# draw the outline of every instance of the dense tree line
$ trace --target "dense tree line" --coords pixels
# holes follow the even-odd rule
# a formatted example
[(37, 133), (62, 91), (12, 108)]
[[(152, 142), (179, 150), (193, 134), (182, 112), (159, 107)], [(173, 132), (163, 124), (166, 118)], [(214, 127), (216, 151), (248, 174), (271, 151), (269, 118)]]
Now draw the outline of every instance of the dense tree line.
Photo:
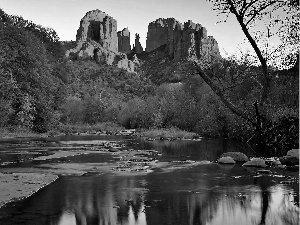
[[(1, 89), (0, 87), (1, 114), (1, 126), (7, 125), (26, 126), (40, 132), (47, 130), (49, 125), (53, 124), (58, 104), (60, 104), (59, 99), (62, 83), (62, 81), (52, 73), (55, 62), (46, 47), (41, 37), (34, 32), (30, 30), (25, 29), (22, 24), (23, 19), (19, 17), (8, 18), (1, 10), (1, 26), (0, 59), (1, 60), (0, 69)], [(40, 33), (48, 33), (47, 28)], [(13, 21), (20, 21), (16, 26)], [(27, 24), (23, 25), (27, 27)]]

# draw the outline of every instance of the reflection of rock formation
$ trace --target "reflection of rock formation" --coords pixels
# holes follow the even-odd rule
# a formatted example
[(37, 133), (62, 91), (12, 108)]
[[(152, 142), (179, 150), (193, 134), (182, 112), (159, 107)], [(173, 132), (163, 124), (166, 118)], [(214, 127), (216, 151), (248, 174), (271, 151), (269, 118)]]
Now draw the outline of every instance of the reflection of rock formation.
[(167, 19), (159, 19), (149, 24), (148, 29), (146, 47), (146, 51), (149, 52), (161, 46), (166, 45), (169, 56), (173, 58), (178, 59), (185, 57), (189, 57), (194, 56), (198, 58), (203, 57), (210, 61), (213, 56), (219, 57), (220, 55), (218, 45), (214, 38), (211, 36), (207, 36), (207, 32), (205, 28), (200, 24), (196, 24), (189, 20), (187, 23), (182, 24), (173, 18), (169, 18)]
[(76, 219), (76, 224), (81, 225), (98, 224), (102, 225), (121, 224), (127, 225), (136, 224), (142, 224), (146, 225), (145, 207), (143, 202), (146, 195), (147, 190), (143, 188), (138, 188), (139, 184), (135, 177), (115, 177), (110, 176), (106, 177), (98, 177), (93, 179), (93, 182), (84, 182), (75, 184), (79, 187), (75, 190), (72, 188), (67, 191), (67, 197), (66, 210), (73, 211)]
[[(135, 68), (134, 69), (135, 65), (132, 61), (128, 60), (127, 55), (121, 52), (118, 52), (118, 45), (117, 24), (116, 20), (99, 10), (94, 10), (87, 13), (81, 20), (79, 30), (78, 28), (76, 39), (77, 43), (76, 47), (67, 51), (65, 55), (68, 57), (78, 59), (93, 59), (102, 64), (113, 65), (126, 70), (129, 72), (134, 72)], [(125, 52), (130, 51), (130, 42), (127, 37), (127, 30), (122, 33), (124, 34), (123, 39), (120, 39), (123, 44), (122, 47), (122, 51)], [(129, 50), (128, 47), (128, 40), (129, 42)]]
[(129, 28), (125, 28), (121, 31), (120, 31), (117, 33), (118, 37), (118, 51), (122, 53), (126, 53), (126, 54), (131, 52), (130, 37), (130, 33), (128, 29)]
[[(155, 224), (164, 225), (170, 224), (174, 225), (189, 224), (257, 224), (261, 222), (267, 224), (299, 224), (299, 207), (294, 204), (294, 192), (299, 192), (299, 184), (296, 182), (292, 184), (278, 184), (281, 178), (271, 175), (266, 175), (258, 177), (253, 177), (254, 173), (249, 173), (237, 165), (231, 170), (225, 171), (217, 165), (213, 164), (208, 166), (202, 166), (170, 173), (155, 173), (139, 176), (122, 176), (106, 174), (75, 177), (63, 177), (29, 199), (15, 207), (12, 215), (9, 207), (1, 212), (1, 225), (16, 224), (21, 221), (25, 224), (66, 225), (66, 224), (91, 225), (95, 224), (100, 225), (116, 224), (137, 225)], [(271, 195), (267, 198), (263, 196), (263, 191)], [(4, 215), (8, 212), (9, 216)]]

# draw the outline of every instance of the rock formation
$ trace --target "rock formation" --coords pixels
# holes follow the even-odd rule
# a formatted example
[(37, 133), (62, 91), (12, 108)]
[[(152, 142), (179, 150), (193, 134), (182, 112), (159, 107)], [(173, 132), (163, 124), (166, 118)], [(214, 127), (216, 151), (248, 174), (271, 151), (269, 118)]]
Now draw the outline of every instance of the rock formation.
[[(128, 71), (133, 72), (138, 64), (128, 59), (126, 54), (131, 53), (130, 42), (130, 33), (127, 27), (121, 31), (117, 32), (117, 21), (105, 13), (97, 9), (89, 12), (81, 19), (79, 28), (77, 32), (76, 41), (76, 47), (67, 51), (65, 56), (80, 59), (93, 59), (100, 63), (105, 63), (109, 65), (115, 65)], [(149, 24), (148, 28), (146, 46), (146, 52), (150, 52), (158, 48), (162, 49), (163, 53), (176, 60), (187, 57), (195, 57), (211, 61), (213, 57), (220, 57), (218, 45), (215, 39), (211, 36), (207, 36), (207, 31), (202, 25), (196, 24), (191, 21), (182, 24), (173, 18), (159, 19)], [(134, 48), (132, 52), (138, 54), (143, 52), (143, 48), (140, 43), (138, 34), (136, 34)]]
[(167, 52), (171, 58), (178, 59), (189, 56), (194, 56), (198, 58), (204, 57), (210, 61), (212, 56), (220, 56), (218, 45), (215, 39), (211, 36), (207, 36), (207, 32), (205, 27), (200, 24), (195, 24), (190, 19), (187, 23), (182, 24), (173, 18), (162, 19), (160, 18), (155, 21), (150, 23), (148, 27), (146, 46), (146, 52), (149, 52), (161, 46), (166, 45)]
[(176, 26), (180, 26), (181, 28), (181, 24), (178, 21), (173, 18), (161, 19), (161, 18), (148, 24), (148, 28), (146, 44), (146, 52), (149, 52), (165, 44), (167, 44), (169, 37), (170, 39), (173, 35), (173, 30), (175, 30)]
[[(79, 30), (78, 28), (76, 39), (77, 45), (75, 48), (71, 49), (66, 52), (66, 57), (70, 57), (78, 59), (93, 59), (99, 63), (104, 64), (110, 65), (114, 65), (118, 67), (126, 70), (129, 72), (135, 72), (135, 63), (129, 60), (128, 59), (126, 54), (118, 51), (117, 21), (105, 13), (97, 9), (89, 12), (81, 19)], [(126, 49), (127, 42), (122, 46), (122, 50)], [(124, 38), (127, 34), (127, 30), (123, 30)], [(130, 50), (130, 40), (129, 42), (129, 52)]]
[(117, 22), (116, 20), (100, 10), (97, 9), (89, 12), (81, 19), (79, 28), (77, 31), (76, 41), (79, 42), (93, 40), (100, 44), (101, 46), (114, 52), (118, 52), (118, 48), (117, 27)]
[(118, 40), (118, 51), (124, 53), (125, 53), (127, 54), (131, 52), (130, 37), (130, 33), (128, 29), (129, 28), (125, 28), (121, 31), (117, 32)]
[(134, 52), (138, 54), (143, 52), (143, 48), (140, 43), (139, 38), (140, 40), (139, 34), (135, 34), (135, 41)]

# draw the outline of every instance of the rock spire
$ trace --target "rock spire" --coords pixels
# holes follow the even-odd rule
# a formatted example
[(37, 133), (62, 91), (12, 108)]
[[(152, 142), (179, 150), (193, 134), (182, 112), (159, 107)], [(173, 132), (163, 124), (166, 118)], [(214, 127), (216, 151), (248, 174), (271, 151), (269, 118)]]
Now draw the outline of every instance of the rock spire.
[(118, 51), (124, 53), (125, 53), (127, 54), (131, 52), (130, 37), (130, 33), (128, 29), (129, 28), (125, 28), (121, 31), (117, 32), (118, 40)]
[(135, 34), (135, 39), (134, 52), (138, 54), (143, 52), (143, 47), (141, 45), (140, 40), (139, 42), (140, 38), (139, 34)]

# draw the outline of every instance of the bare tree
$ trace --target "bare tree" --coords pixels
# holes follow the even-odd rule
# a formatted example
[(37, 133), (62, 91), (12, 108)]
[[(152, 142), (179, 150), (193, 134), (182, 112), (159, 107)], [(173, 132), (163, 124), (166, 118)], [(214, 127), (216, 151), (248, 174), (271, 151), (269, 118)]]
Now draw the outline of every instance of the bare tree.
[[(261, 101), (266, 101), (271, 79), (268, 67), (268, 61), (271, 57), (271, 51), (265, 52), (263, 47), (258, 46), (263, 36), (268, 39), (277, 35), (283, 42), (281, 46), (277, 46), (276, 50), (278, 53), (278, 48), (281, 52), (285, 50), (285, 46), (289, 40), (291, 45), (295, 45), (293, 49), (299, 50), (296, 45), (299, 41), (298, 31), (299, 27), (299, 3), (294, 0), (207, 0), (213, 4), (213, 9), (219, 13), (217, 14), (221, 17), (221, 21), (226, 22), (229, 15), (233, 14), (236, 18), (242, 30), (253, 49), (260, 63), (262, 72), (261, 81), (262, 79), (262, 90)], [(258, 31), (254, 29), (256, 25), (260, 26)], [(265, 26), (265, 32), (262, 31), (262, 26)], [(290, 49), (294, 55), (296, 53), (289, 48)]]
[[(226, 22), (229, 15), (235, 16), (242, 30), (253, 49), (258, 62), (260, 66), (261, 71), (254, 75), (247, 71), (247, 66), (245, 70), (239, 70), (235, 76), (237, 77), (241, 76), (251, 76), (257, 83), (260, 90), (260, 96), (253, 100), (253, 105), (252, 109), (245, 110), (238, 105), (231, 101), (226, 92), (231, 86), (224, 87), (216, 78), (217, 73), (214, 70), (213, 65), (203, 62), (203, 60), (191, 59), (197, 74), (201, 76), (226, 106), (234, 113), (247, 121), (255, 127), (259, 142), (261, 140), (262, 124), (261, 112), (268, 100), (268, 94), (270, 90), (271, 77), (270, 72), (270, 59), (271, 53), (277, 53), (277, 57), (285, 50), (287, 54), (295, 58), (295, 54), (299, 54), (299, 3), (295, 0), (207, 0), (213, 4), (213, 9), (217, 12), (220, 17), (220, 22)], [(267, 50), (259, 44), (263, 36), (267, 39), (277, 35), (283, 43), (272, 52)], [(265, 27), (265, 32), (262, 32), (262, 27)], [(288, 43), (291, 48), (285, 48)], [(254, 29), (259, 25), (260, 30)]]

